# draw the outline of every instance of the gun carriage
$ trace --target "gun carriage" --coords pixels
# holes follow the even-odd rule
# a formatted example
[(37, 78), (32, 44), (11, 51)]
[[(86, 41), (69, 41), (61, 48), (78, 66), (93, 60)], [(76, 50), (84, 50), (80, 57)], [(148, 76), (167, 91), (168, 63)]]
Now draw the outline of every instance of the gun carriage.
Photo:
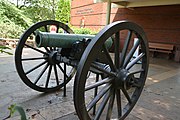
[[(37, 23), (32, 26), (21, 36), (15, 52), (15, 62), (18, 74), (24, 83), (32, 89), (42, 92), (51, 92), (60, 89), (64, 89), (64, 96), (66, 96), (66, 86), (70, 80), (74, 80), (73, 91), (75, 109), (80, 120), (119, 119), (125, 119), (136, 103), (143, 89), (147, 75), (149, 62), (148, 55), (148, 44), (146, 36), (142, 28), (138, 25), (132, 22), (126, 21), (117, 21), (106, 26), (96, 35), (88, 35), (74, 34), (72, 30), (66, 25), (60, 22), (52, 20), (48, 20)], [(56, 33), (51, 33), (49, 29), (51, 25), (56, 26)], [(134, 57), (134, 53), (139, 46), (141, 48), (137, 56)], [(32, 39), (35, 43), (35, 45), (28, 44), (28, 39)], [(133, 46), (134, 38), (138, 38), (138, 39)], [(61, 33), (63, 31), (66, 33)]]

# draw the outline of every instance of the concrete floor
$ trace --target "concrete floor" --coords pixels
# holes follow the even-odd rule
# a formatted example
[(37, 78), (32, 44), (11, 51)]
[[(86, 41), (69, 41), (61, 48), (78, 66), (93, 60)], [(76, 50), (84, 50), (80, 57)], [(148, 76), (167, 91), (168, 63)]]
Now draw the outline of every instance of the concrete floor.
[[(18, 105), (22, 106), (26, 112), (28, 117), (32, 120), (78, 120), (77, 116), (74, 113), (74, 104), (72, 98), (72, 83), (69, 84), (67, 90), (67, 97), (63, 97), (63, 91), (59, 91), (52, 93), (41, 93), (33, 90), (25, 85), (20, 79), (16, 72), (14, 61), (14, 56), (4, 55), (5, 54), (0, 54), (0, 98), (0, 120), (6, 118), (9, 114), (8, 107), (12, 104), (16, 103)], [(147, 81), (144, 89), (140, 99), (133, 110), (130, 114), (125, 120), (180, 120), (180, 63), (176, 63), (172, 61), (158, 58), (150, 58), (150, 66)], [(20, 119), (19, 115), (16, 112), (10, 120), (16, 120)]]

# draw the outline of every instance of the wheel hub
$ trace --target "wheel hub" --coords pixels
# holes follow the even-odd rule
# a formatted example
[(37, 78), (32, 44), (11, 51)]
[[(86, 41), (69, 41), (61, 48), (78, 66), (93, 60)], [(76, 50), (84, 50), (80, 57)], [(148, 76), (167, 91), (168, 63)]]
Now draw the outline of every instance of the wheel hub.
[(56, 57), (58, 53), (57, 51), (51, 51), (48, 56), (48, 63), (52, 65), (59, 63), (58, 62), (56, 59)]
[(122, 69), (120, 70), (119, 71), (116, 78), (114, 83), (115, 87), (115, 88), (120, 89), (124, 88), (125, 89), (127, 90), (131, 88), (132, 86), (133, 78), (134, 76), (129, 73), (130, 72), (125, 69)]

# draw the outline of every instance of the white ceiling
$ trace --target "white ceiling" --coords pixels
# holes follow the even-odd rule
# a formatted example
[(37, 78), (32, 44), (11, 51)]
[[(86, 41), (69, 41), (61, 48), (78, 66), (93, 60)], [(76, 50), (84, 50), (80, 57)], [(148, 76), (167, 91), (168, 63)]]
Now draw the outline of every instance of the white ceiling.
[(94, 0), (95, 3), (100, 2), (104, 2), (111, 1), (113, 4), (114, 2), (113, 7), (117, 7), (121, 8), (125, 7), (129, 8), (127, 7), (140, 7), (149, 6), (153, 6), (168, 5), (175, 5), (179, 4), (180, 6), (180, 0)]

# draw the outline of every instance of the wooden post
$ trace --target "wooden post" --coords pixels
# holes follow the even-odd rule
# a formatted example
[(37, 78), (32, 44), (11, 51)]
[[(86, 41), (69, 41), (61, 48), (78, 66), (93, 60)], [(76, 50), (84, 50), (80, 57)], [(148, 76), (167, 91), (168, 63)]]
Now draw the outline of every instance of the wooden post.
[(107, 26), (110, 22), (111, 9), (111, 0), (107, 0), (107, 9), (106, 20), (106, 24)]

